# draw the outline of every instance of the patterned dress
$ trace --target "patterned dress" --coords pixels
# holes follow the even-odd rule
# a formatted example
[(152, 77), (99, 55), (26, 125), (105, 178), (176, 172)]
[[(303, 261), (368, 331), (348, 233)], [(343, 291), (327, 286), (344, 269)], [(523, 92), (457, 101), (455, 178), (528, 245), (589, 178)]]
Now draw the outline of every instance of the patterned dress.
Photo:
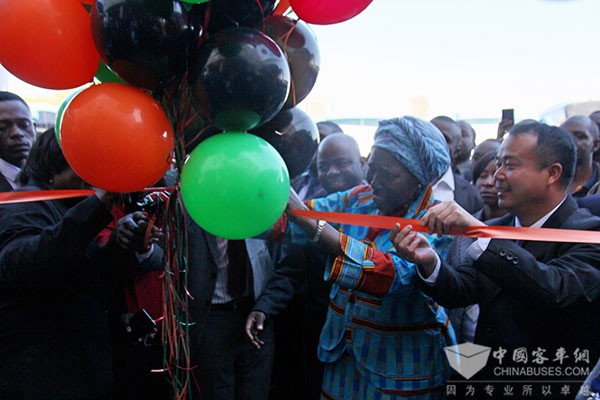
[[(326, 365), (321, 399), (385, 400), (407, 397), (418, 399), (443, 398), (446, 382), (449, 376), (449, 366), (443, 347), (455, 344), (454, 333), (444, 310), (421, 291), (415, 265), (399, 257), (389, 239), (389, 230), (377, 230), (362, 226), (342, 225), (337, 227), (341, 233), (340, 243), (344, 254), (328, 262), (324, 278), (332, 284), (328, 314), (321, 334), (318, 355)], [(325, 198), (312, 200), (306, 204), (313, 210), (375, 215), (378, 213), (370, 186), (359, 186), (349, 191), (333, 194)], [(413, 203), (398, 217), (418, 218), (434, 203), (428, 186)], [(307, 243), (309, 239), (304, 231), (294, 223), (288, 223), (285, 231), (286, 239), (296, 243)], [(450, 239), (433, 235), (428, 240), (443, 258)]]

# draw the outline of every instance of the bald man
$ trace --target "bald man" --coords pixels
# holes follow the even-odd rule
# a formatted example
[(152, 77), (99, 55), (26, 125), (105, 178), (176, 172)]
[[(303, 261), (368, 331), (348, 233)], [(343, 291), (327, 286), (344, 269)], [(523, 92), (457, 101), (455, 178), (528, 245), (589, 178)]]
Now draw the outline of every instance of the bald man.
[(317, 153), (317, 165), (318, 179), (321, 185), (325, 190), (327, 194), (346, 190), (360, 184), (363, 179), (363, 169), (364, 165), (357, 142), (351, 136), (345, 135), (331, 135), (323, 139), (318, 148)]
[(472, 179), (471, 166), (471, 153), (475, 147), (476, 133), (472, 126), (467, 122), (459, 119), (458, 123), (461, 129), (461, 150), (459, 155), (455, 162), (455, 172), (460, 173), (469, 183)]
[(569, 192), (575, 197), (582, 197), (587, 195), (595, 184), (600, 181), (600, 168), (598, 164), (594, 162), (593, 157), (594, 152), (597, 151), (600, 146), (598, 125), (589, 117), (582, 115), (577, 115), (569, 118), (560, 126), (570, 133), (575, 140), (577, 148), (577, 155), (575, 176), (569, 188)]
[(452, 165), (432, 187), (433, 193), (435, 198), (440, 201), (454, 200), (471, 214), (479, 210), (483, 207), (483, 203), (476, 188), (465, 179), (453, 170), (454, 163), (460, 153), (462, 136), (460, 125), (452, 119), (446, 116), (438, 116), (429, 121), (438, 128), (445, 138), (448, 145)]
[[(246, 322), (246, 335), (251, 338), (251, 329), (262, 324), (269, 323), (276, 317), (276, 341), (275, 362), (271, 398), (293, 400), (318, 399), (320, 394), (324, 366), (316, 357), (320, 333), (325, 320), (329, 299), (330, 284), (326, 283), (323, 278), (327, 255), (318, 249), (300, 246), (289, 248), (285, 257), (277, 264), (273, 275), (258, 299)], [(358, 145), (351, 136), (335, 134), (324, 138), (319, 145), (316, 158), (319, 183), (326, 192), (323, 196), (352, 188), (363, 183), (363, 167)]]

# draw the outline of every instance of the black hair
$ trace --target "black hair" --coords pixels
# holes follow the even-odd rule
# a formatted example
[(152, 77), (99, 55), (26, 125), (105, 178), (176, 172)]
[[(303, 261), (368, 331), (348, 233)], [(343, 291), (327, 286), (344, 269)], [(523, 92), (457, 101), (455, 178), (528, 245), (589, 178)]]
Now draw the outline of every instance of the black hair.
[(491, 161), (496, 160), (498, 152), (496, 150), (492, 150), (492, 151), (485, 153), (477, 162), (474, 166), (473, 170), (472, 181), (474, 185), (480, 176), (489, 163)]
[(17, 95), (11, 92), (5, 91), (0, 91), (0, 102), (5, 101), (19, 101), (22, 103), (29, 109), (29, 105), (26, 103), (24, 99)]
[(558, 163), (562, 165), (563, 171), (560, 180), (561, 186), (566, 189), (570, 185), (575, 173), (577, 153), (576, 146), (573, 136), (565, 129), (531, 120), (526, 120), (518, 123), (510, 130), (509, 135), (516, 135), (530, 133), (537, 136), (537, 143), (535, 153), (536, 160), (539, 168), (545, 168), (554, 163)]
[(50, 128), (41, 134), (32, 146), (27, 160), (20, 173), (19, 180), (22, 185), (33, 184), (38, 186), (43, 189), (48, 188), (48, 182), (57, 174), (65, 170), (69, 166), (63, 154), (60, 146), (56, 138), (56, 134), (54, 128)]

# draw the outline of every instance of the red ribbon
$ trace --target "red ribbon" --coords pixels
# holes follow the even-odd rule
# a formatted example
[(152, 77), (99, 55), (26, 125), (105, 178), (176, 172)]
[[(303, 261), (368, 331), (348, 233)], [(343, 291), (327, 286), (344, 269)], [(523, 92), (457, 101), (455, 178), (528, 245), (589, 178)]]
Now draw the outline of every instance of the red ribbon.
[(17, 203), (21, 202), (40, 201), (61, 199), (79, 197), (85, 197), (94, 194), (95, 190), (39, 190), (37, 191), (26, 191), (6, 192), (0, 193), (0, 204)]
[[(491, 238), (515, 240), (557, 242), (588, 243), (600, 244), (600, 232), (594, 231), (542, 228), (513, 227), (505, 226), (471, 226), (463, 228), (451, 228), (449, 235), (463, 236), (475, 238)], [(428, 226), (423, 226), (419, 220), (385, 216), (304, 210), (292, 210), (293, 214), (303, 217), (337, 223), (383, 229), (391, 229), (397, 222), (401, 226), (412, 225), (415, 231), (428, 233)], [(52, 200), (79, 197), (84, 197), (94, 194), (95, 190), (42, 190), (38, 191), (21, 191), (0, 193), (0, 204), (35, 201)], [(145, 188), (143, 192), (174, 191), (172, 187)]]
[[(471, 226), (463, 228), (451, 228), (449, 235), (463, 236), (475, 238), (491, 238), (515, 240), (555, 242), (590, 243), (600, 244), (600, 232), (594, 231), (560, 229), (544, 228), (536, 228), (501, 226)], [(383, 216), (305, 210), (293, 210), (292, 213), (298, 216), (341, 224), (365, 226), (370, 228), (391, 229), (397, 222), (401, 227), (411, 224), (416, 232), (428, 232), (428, 227), (423, 225), (420, 220)]]
[[(95, 190), (49, 190), (27, 191), (22, 191), (4, 192), (0, 193), (0, 204), (4, 204), (24, 202), (53, 200), (80, 197), (86, 197), (94, 194)], [(149, 192), (172, 191), (175, 189), (171, 187), (155, 187), (142, 190), (144, 192)]]

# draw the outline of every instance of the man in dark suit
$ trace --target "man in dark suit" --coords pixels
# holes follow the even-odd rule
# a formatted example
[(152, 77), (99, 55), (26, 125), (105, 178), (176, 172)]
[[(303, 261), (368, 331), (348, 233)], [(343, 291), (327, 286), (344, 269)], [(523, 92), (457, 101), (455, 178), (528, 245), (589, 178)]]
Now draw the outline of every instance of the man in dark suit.
[(440, 179), (436, 182), (432, 188), (434, 196), (438, 201), (454, 200), (463, 208), (472, 214), (479, 210), (484, 206), (476, 188), (465, 179), (461, 175), (456, 165), (461, 153), (462, 139), (461, 127), (456, 121), (446, 116), (439, 116), (429, 121), (441, 131), (448, 145), (452, 165)]
[[(273, 387), (270, 398), (294, 400), (315, 399), (320, 396), (324, 365), (317, 359), (317, 351), (321, 330), (325, 322), (329, 300), (330, 285), (324, 279), (327, 254), (315, 247), (299, 246), (289, 246), (284, 257), (278, 262), (275, 270), (264, 291), (258, 299), (246, 321), (246, 335), (252, 340), (252, 330), (263, 328), (266, 322), (278, 318), (276, 325), (277, 343)], [(349, 135), (330, 135), (321, 141), (318, 148), (316, 160), (319, 183), (323, 189), (322, 196), (347, 190), (363, 183), (363, 164), (357, 142)]]
[(600, 194), (589, 195), (584, 197), (580, 197), (576, 199), (577, 203), (578, 203), (579, 207), (588, 209), (593, 215), (600, 216)]
[[(99, 188), (95, 195), (84, 198), (48, 200), (0, 204), (0, 399), (36, 399), (53, 400), (76, 399), (116, 399), (107, 395), (113, 383), (108, 308), (112, 285), (121, 272), (129, 269), (162, 267), (162, 259), (160, 249), (141, 260), (134, 253), (139, 242), (124, 240), (133, 236), (138, 227), (131, 228), (125, 219), (116, 220), (116, 227), (101, 245), (96, 238), (114, 218), (111, 213), (114, 196)], [(84, 186), (82, 181), (67, 164), (52, 129), (43, 133), (34, 145), (20, 179), (27, 185), (17, 191), (79, 189)]]
[(25, 101), (17, 95), (10, 92), (0, 91), (0, 192), (10, 191), (17, 187), (17, 177), (26, 160), (35, 137), (35, 131), (30, 110)]
[(192, 323), (190, 337), (191, 360), (195, 367), (193, 373), (199, 385), (199, 392), (192, 397), (204, 400), (232, 400), (241, 398), (251, 400), (266, 400), (268, 396), (271, 370), (273, 362), (274, 341), (272, 327), (268, 325), (260, 336), (265, 345), (260, 349), (255, 349), (244, 336), (244, 327), (247, 316), (272, 272), (272, 261), (264, 241), (256, 239), (230, 240), (216, 237), (205, 231), (188, 218), (188, 288), (192, 298), (189, 304)]
[[(479, 302), (480, 314), (474, 342), (490, 347), (495, 351), (506, 350), (503, 367), (514, 365), (515, 350), (526, 349), (530, 358), (537, 349), (542, 349), (550, 367), (572, 365), (583, 351), (587, 354), (588, 363), (594, 363), (600, 354), (600, 317), (600, 245), (587, 243), (540, 242), (536, 241), (517, 242), (499, 239), (479, 238), (467, 250), (469, 261), (464, 264), (452, 266), (441, 261), (422, 236), (413, 232), (411, 226), (396, 228), (393, 233), (395, 246), (400, 256), (418, 264), (423, 290), (445, 307), (460, 307)], [(516, 124), (500, 147), (497, 169), (495, 175), (500, 207), (506, 208), (510, 213), (495, 220), (487, 221), (489, 225), (536, 227), (598, 231), (600, 227), (600, 219), (581, 209), (567, 191), (575, 172), (576, 147), (571, 135), (562, 129), (531, 121)], [(429, 230), (446, 234), (451, 227), (484, 225), (452, 202), (445, 202), (430, 209), (423, 218), (423, 223), (429, 226)], [(478, 376), (508, 379), (499, 375), (492, 362)], [(555, 355), (564, 350), (569, 358), (566, 364), (558, 364)], [(550, 379), (562, 379), (553, 375)]]

